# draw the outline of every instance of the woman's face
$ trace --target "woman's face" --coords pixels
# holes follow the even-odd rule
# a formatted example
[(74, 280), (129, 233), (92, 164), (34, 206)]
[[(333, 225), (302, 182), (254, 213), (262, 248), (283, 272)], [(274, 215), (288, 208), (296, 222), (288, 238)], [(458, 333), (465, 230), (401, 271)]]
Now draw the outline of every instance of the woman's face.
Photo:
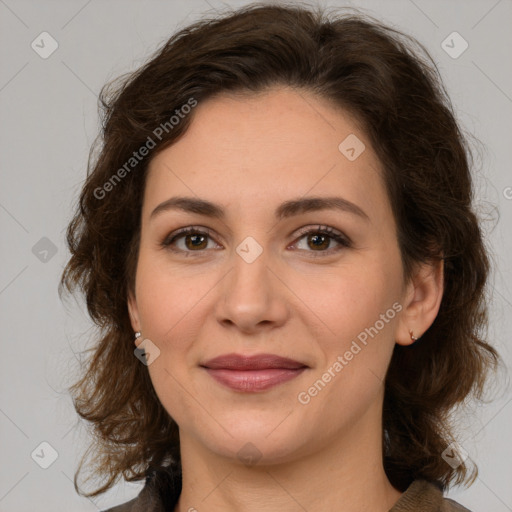
[[(395, 224), (378, 161), (365, 135), (346, 114), (308, 92), (277, 87), (264, 94), (248, 97), (221, 96), (196, 105), (191, 127), (179, 141), (156, 156), (150, 163), (143, 205), (140, 249), (136, 277), (135, 297), (130, 296), (129, 305), (133, 328), (141, 331), (149, 353), (154, 345), (161, 351), (147, 367), (159, 400), (180, 428), (180, 435), (217, 454), (233, 458), (252, 450), (269, 462), (285, 461), (329, 447), (359, 427), (380, 429), (383, 382), (396, 340), (407, 343), (408, 332), (403, 317), (403, 302), (409, 299), (409, 287), (404, 285)], [(207, 370), (203, 365), (217, 356), (234, 353), (242, 355), (272, 354), (291, 359), (307, 367), (302, 370), (279, 371), (291, 379), (258, 388), (254, 381), (278, 374), (279, 370), (255, 373), (246, 379), (254, 385), (245, 389), (229, 386), (215, 377), (231, 374), (231, 382), (248, 373)], [(157, 206), (177, 196), (212, 203), (224, 216), (211, 216), (211, 208), (193, 210)], [(338, 198), (338, 207), (302, 208), (300, 202), (312, 198)], [(179, 229), (193, 227), (196, 233), (180, 235), (166, 247)], [(282, 208), (291, 201), (300, 203), (297, 207)], [(326, 226), (334, 233), (321, 234)]]

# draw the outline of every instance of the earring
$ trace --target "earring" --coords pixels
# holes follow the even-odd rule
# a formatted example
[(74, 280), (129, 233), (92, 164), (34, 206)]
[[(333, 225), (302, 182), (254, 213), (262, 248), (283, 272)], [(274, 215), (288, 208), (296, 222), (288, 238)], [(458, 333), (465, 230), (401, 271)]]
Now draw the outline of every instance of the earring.
[(416, 341), (418, 341), (419, 338), (415, 337), (413, 333), (414, 332), (410, 330), (409, 332), (412, 340), (413, 341), (413, 345)]
[(135, 332), (135, 341), (141, 336), (141, 332), (140, 331), (136, 331), (138, 332)]

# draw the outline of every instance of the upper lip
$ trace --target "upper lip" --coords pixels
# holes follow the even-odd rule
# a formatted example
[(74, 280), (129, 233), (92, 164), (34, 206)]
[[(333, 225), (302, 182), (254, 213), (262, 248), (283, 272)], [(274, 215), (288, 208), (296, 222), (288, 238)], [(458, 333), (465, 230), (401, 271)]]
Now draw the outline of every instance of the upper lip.
[(297, 369), (308, 366), (303, 363), (287, 358), (271, 354), (244, 355), (233, 353), (219, 356), (202, 363), (201, 366), (211, 369), (249, 370), (276, 369)]

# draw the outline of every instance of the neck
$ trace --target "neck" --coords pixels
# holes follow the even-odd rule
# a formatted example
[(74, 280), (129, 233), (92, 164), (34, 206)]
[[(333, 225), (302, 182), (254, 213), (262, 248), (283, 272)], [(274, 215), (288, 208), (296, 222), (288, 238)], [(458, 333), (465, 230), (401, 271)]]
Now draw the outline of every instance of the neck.
[(196, 510), (235, 512), (242, 510), (249, 512), (269, 511), (292, 512), (305, 509), (309, 512), (339, 510), (346, 512), (361, 512), (369, 510), (387, 512), (396, 502), (402, 493), (391, 485), (384, 471), (382, 460), (382, 439), (381, 430), (374, 427), (381, 424), (381, 409), (373, 408), (355, 424), (338, 432), (333, 432), (320, 448), (300, 455), (295, 454), (282, 463), (257, 463), (249, 467), (237, 459), (220, 456), (180, 431), (183, 484), (181, 495), (173, 512), (186, 512)]

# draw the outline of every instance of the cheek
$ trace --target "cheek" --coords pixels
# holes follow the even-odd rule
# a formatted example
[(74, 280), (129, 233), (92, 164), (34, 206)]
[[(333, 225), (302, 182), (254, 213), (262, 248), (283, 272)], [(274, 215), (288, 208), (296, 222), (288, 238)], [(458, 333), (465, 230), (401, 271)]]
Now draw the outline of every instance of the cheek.
[[(369, 258), (357, 264), (347, 264), (328, 272), (317, 272), (313, 275), (304, 274), (294, 279), (292, 287), (297, 296), (301, 298), (307, 307), (302, 309), (309, 317), (308, 323), (318, 324), (319, 332), (326, 334), (321, 344), (328, 350), (340, 350), (368, 328), (372, 326), (380, 319), (380, 315), (385, 314), (399, 298), (399, 279), (397, 267), (384, 263), (376, 257), (373, 261)], [(396, 315), (392, 309), (384, 328), (378, 324), (382, 331), (387, 331)]]
[(305, 411), (313, 417), (328, 404), (333, 426), (344, 422), (343, 418), (358, 417), (381, 392), (386, 372), (394, 347), (394, 327), (399, 309), (400, 268), (375, 261), (371, 264), (368, 260), (367, 265), (353, 266), (314, 280), (320, 285), (309, 292), (308, 305), (321, 319), (323, 326), (316, 340), (323, 353), (323, 364), (315, 373), (302, 391), (311, 398), (312, 408)]
[(137, 272), (136, 290), (138, 307), (144, 336), (155, 342), (163, 354), (173, 353), (172, 361), (179, 361), (181, 352), (184, 358), (187, 351), (196, 339), (200, 339), (205, 320), (211, 313), (211, 298), (220, 279), (219, 274), (212, 269), (199, 272), (196, 266), (187, 269), (184, 265), (171, 264), (169, 259), (163, 254), (154, 255), (148, 250), (141, 250)]
[(156, 258), (148, 256), (148, 252), (141, 250), (137, 271), (137, 279), (136, 286), (137, 302), (144, 336), (154, 340), (159, 346), (173, 333), (173, 329), (192, 307), (191, 303), (194, 301), (193, 287), (186, 283), (179, 273), (172, 271)]
[(193, 410), (193, 404), (189, 402), (187, 393), (183, 393), (183, 388), (188, 381), (189, 363), (187, 359), (193, 340), (200, 337), (201, 322), (196, 321), (201, 312), (201, 298), (207, 291), (203, 289), (208, 285), (203, 280), (189, 276), (172, 267), (167, 261), (162, 261), (157, 257), (141, 250), (137, 272), (136, 290), (138, 307), (144, 336), (156, 344), (160, 352), (158, 357), (147, 367), (155, 391), (160, 401), (173, 419), (179, 423), (183, 421), (183, 411)]

